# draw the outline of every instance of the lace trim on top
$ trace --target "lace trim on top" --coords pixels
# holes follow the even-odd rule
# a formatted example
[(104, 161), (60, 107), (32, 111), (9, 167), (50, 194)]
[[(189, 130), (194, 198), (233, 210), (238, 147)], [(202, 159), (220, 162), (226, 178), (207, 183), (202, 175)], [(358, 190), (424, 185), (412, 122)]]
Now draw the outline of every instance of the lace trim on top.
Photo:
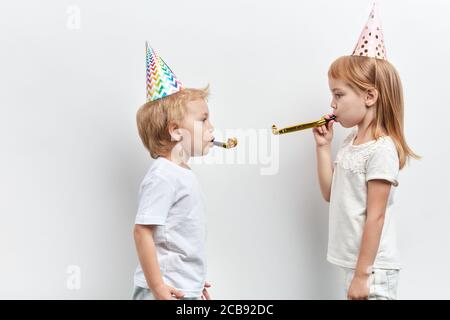
[(354, 173), (361, 174), (366, 173), (367, 165), (368, 160), (373, 153), (378, 149), (386, 146), (387, 136), (380, 137), (376, 140), (374, 140), (358, 145), (353, 145), (354, 140), (356, 137), (357, 132), (353, 131), (344, 141), (336, 157), (335, 164), (339, 164), (341, 167)]

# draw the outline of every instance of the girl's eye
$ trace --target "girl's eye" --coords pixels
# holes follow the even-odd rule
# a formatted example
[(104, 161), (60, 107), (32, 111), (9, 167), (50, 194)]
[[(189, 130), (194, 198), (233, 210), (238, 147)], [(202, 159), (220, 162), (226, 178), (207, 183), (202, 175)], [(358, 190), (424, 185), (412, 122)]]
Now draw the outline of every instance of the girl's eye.
[(338, 98), (342, 97), (342, 94), (335, 94), (335, 97)]

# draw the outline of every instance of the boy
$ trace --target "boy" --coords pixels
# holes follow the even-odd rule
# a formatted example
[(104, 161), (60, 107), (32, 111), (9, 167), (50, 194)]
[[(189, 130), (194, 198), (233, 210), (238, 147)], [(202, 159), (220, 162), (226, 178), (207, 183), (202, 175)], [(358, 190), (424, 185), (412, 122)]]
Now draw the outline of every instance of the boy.
[(206, 226), (203, 194), (195, 176), (187, 164), (190, 157), (206, 155), (213, 144), (213, 127), (209, 120), (209, 113), (206, 101), (209, 89), (185, 89), (164, 61), (147, 44), (147, 102), (137, 112), (137, 125), (142, 142), (155, 160), (143, 180), (140, 188), (138, 213), (135, 222), (134, 236), (140, 263), (135, 274), (133, 299), (209, 299), (207, 288), (211, 286), (205, 280), (206, 271), (205, 250)]

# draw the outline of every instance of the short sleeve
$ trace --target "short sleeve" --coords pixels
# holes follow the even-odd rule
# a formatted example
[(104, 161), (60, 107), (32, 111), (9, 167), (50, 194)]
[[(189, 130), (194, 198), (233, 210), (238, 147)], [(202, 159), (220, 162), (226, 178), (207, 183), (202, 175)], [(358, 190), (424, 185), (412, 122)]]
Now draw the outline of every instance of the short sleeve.
[(156, 175), (143, 182), (140, 190), (138, 210), (135, 221), (135, 224), (150, 225), (164, 225), (166, 221), (168, 213), (175, 200), (175, 191), (172, 185), (164, 178)]
[(399, 162), (397, 151), (395, 146), (392, 142), (388, 140), (381, 143), (381, 145), (376, 149), (372, 155), (368, 160), (366, 174), (366, 181), (375, 180), (385, 180), (389, 182), (396, 187), (398, 186)]

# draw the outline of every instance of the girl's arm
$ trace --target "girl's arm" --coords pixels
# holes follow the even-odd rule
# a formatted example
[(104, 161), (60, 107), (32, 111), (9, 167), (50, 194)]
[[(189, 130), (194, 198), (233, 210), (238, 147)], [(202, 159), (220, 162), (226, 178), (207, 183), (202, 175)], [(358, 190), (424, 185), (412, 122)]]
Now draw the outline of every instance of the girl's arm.
[(368, 280), (377, 254), (385, 218), (385, 213), (388, 199), (391, 187), (391, 183), (384, 180), (370, 180), (368, 183), (367, 214), (366, 221), (364, 228), (360, 250), (355, 272), (348, 294), (348, 299), (367, 299), (369, 294)]
[[(328, 202), (330, 201), (331, 189), (333, 170), (333, 165), (331, 155), (331, 144), (333, 136), (333, 125), (334, 121), (332, 120), (325, 126), (317, 127), (313, 129), (314, 136), (316, 143), (317, 167), (319, 182), (320, 187), (323, 198)], [(328, 114), (325, 118), (329, 118)]]
[(173, 299), (173, 295), (177, 298), (183, 297), (183, 294), (175, 289), (165, 284), (161, 275), (160, 268), (157, 258), (156, 249), (153, 238), (153, 232), (154, 226), (150, 225), (142, 225), (136, 224), (134, 230), (134, 237), (137, 251), (141, 266), (145, 276), (148, 285), (155, 298), (158, 299), (168, 300)]
[(328, 202), (330, 201), (331, 189), (332, 178), (333, 172), (333, 168), (331, 156), (331, 148), (329, 144), (324, 146), (316, 146), (317, 163), (317, 167), (319, 182), (320, 187), (323, 198)]

